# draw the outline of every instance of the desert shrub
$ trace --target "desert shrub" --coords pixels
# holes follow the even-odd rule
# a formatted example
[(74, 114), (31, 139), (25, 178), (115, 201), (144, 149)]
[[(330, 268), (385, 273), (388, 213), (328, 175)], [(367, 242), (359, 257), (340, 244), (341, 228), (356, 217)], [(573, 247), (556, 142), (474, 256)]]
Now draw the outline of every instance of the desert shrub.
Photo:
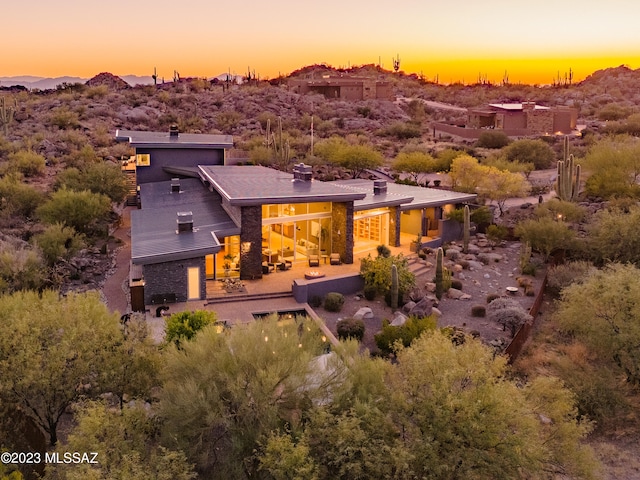
[(531, 278), (525, 277), (517, 277), (516, 280), (518, 284), (519, 287), (523, 287), (525, 288), (533, 285), (533, 281)]
[(424, 332), (428, 330), (435, 330), (436, 326), (436, 317), (432, 315), (430, 316), (421, 318), (410, 316), (402, 326), (391, 326), (387, 320), (383, 321), (382, 331), (374, 336), (375, 341), (378, 348), (383, 354), (387, 355), (396, 351), (396, 342), (400, 342), (402, 346), (406, 347), (410, 346), (412, 341), (420, 336)]
[(312, 295), (309, 299), (308, 304), (313, 308), (317, 308), (321, 306), (322, 304), (322, 297), (317, 295)]
[(536, 220), (526, 220), (520, 223), (516, 226), (515, 233), (522, 241), (527, 243), (535, 250), (541, 253), (545, 262), (555, 250), (566, 250), (574, 247), (575, 232), (571, 230), (566, 223), (556, 221), (553, 219), (544, 217)]
[(35, 249), (25, 242), (13, 237), (5, 236), (0, 242), (0, 294), (9, 293), (22, 290), (39, 290), (43, 288), (46, 280), (46, 265), (39, 251)]
[(378, 256), (383, 257), (388, 257), (391, 255), (391, 251), (388, 246), (387, 246), (383, 244), (376, 247), (377, 250)]
[(506, 238), (508, 234), (508, 230), (506, 226), (493, 224), (487, 227), (486, 232), (486, 236), (491, 245), (495, 246), (502, 242)]
[(365, 325), (362, 319), (346, 318), (337, 322), (337, 330), (338, 338), (342, 340), (346, 340), (350, 338), (360, 341), (363, 339), (365, 331)]
[(165, 340), (168, 344), (173, 342), (179, 349), (181, 342), (190, 340), (201, 330), (208, 325), (214, 323), (217, 319), (217, 313), (210, 311), (199, 310), (194, 312), (184, 311), (171, 315), (167, 320), (165, 330)]
[(226, 111), (218, 114), (216, 118), (216, 124), (217, 128), (224, 132), (228, 132), (231, 131), (237, 127), (242, 119), (243, 118), (241, 114), (235, 111)]
[(106, 163), (92, 163), (86, 164), (79, 169), (75, 168), (68, 168), (60, 172), (56, 180), (56, 188), (66, 188), (70, 190), (79, 191), (88, 190), (97, 194), (103, 194), (110, 198), (112, 202), (121, 202), (125, 197), (128, 190), (125, 177), (123, 176), (119, 166), (111, 163)]
[(476, 209), (475, 209), (470, 212), (470, 221), (474, 223), (479, 226), (486, 226), (490, 224), (493, 220), (493, 213), (490, 208), (486, 206), (482, 206)]
[(494, 300), (501, 297), (499, 296), (501, 295), (494, 293), (490, 294), (489, 293), (486, 297), (486, 303), (489, 304)]
[(15, 215), (27, 218), (31, 217), (37, 208), (44, 200), (44, 196), (40, 191), (33, 187), (22, 182), (18, 175), (8, 175), (0, 179), (0, 212), (4, 215), (11, 216)]
[(80, 127), (78, 114), (66, 107), (62, 107), (56, 108), (50, 113), (49, 118), (49, 123), (54, 126), (61, 130), (75, 129)]
[(462, 282), (460, 280), (456, 279), (452, 279), (451, 282), (451, 288), (459, 290), (462, 290), (463, 286)]
[(564, 264), (560, 264), (555, 266), (548, 271), (548, 279), (546, 291), (555, 297), (559, 297), (563, 289), (574, 283), (580, 283), (597, 269), (589, 262), (585, 261), (572, 261)]
[(397, 122), (384, 129), (381, 133), (385, 136), (392, 136), (398, 139), (402, 139), (417, 138), (421, 137), (422, 133), (419, 126), (409, 122)]
[(502, 325), (504, 330), (509, 328), (512, 338), (520, 326), (533, 319), (520, 304), (515, 300), (510, 298), (502, 297), (492, 301), (487, 307), (487, 315), (490, 320)]
[(397, 267), (399, 291), (406, 292), (410, 291), (415, 284), (415, 275), (409, 271), (407, 259), (401, 254), (395, 256), (373, 258), (370, 254), (361, 260), (360, 274), (364, 279), (365, 287), (374, 288), (378, 294), (384, 294), (391, 288), (391, 267), (394, 263)]
[(48, 201), (37, 208), (36, 215), (45, 223), (51, 224), (60, 223), (72, 227), (77, 231), (83, 233), (92, 233), (100, 221), (105, 221), (108, 214), (111, 210), (111, 204), (107, 196), (100, 194), (96, 194), (89, 191), (75, 192), (64, 188), (54, 193)]
[(535, 215), (539, 218), (545, 217), (569, 222), (579, 222), (585, 219), (587, 209), (573, 202), (565, 201), (558, 199), (552, 199), (537, 206), (535, 210)]
[(41, 250), (45, 259), (49, 265), (53, 265), (61, 259), (68, 259), (84, 246), (84, 242), (81, 235), (78, 235), (74, 228), (65, 226), (59, 223), (47, 226), (43, 233), (34, 236), (33, 241)]
[(477, 139), (476, 146), (485, 148), (496, 149), (502, 148), (506, 146), (510, 143), (510, 139), (504, 132), (497, 130), (490, 130), (481, 133)]
[(534, 285), (527, 285), (525, 288), (525, 295), (528, 296), (535, 296), (535, 290), (533, 286)]
[(470, 264), (469, 265), (469, 261), (467, 260), (462, 259), (457, 262), (464, 270), (468, 269)]
[(471, 313), (472, 317), (482, 318), (485, 317), (486, 313), (486, 307), (483, 305), (474, 305), (471, 310)]
[(15, 171), (20, 173), (26, 177), (32, 177), (44, 173), (45, 169), (45, 158), (41, 155), (35, 152), (27, 150), (21, 150), (9, 154), (8, 157), (9, 166), (8, 167), (10, 171)]
[(344, 303), (344, 297), (341, 293), (335, 292), (330, 292), (325, 296), (324, 303), (324, 309), (330, 312), (338, 312), (341, 310)]
[(377, 289), (373, 286), (365, 286), (364, 289), (363, 293), (365, 298), (370, 301), (374, 300), (377, 294)]
[(535, 276), (538, 266), (536, 263), (530, 261), (528, 262), (522, 266), (521, 270), (522, 274), (533, 276)]
[(549, 168), (552, 163), (555, 159), (555, 153), (551, 146), (539, 139), (522, 139), (513, 142), (504, 149), (506, 157), (509, 161), (515, 161), (522, 164), (531, 163), (538, 169), (544, 169)]

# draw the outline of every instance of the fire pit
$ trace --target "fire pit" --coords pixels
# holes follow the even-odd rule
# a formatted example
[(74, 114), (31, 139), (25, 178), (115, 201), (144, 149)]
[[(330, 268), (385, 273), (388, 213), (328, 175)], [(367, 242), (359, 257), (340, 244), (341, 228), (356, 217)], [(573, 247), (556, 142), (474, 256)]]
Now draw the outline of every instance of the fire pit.
[(314, 279), (321, 278), (325, 276), (325, 273), (322, 272), (318, 270), (307, 270), (304, 275), (306, 280), (307, 279)]

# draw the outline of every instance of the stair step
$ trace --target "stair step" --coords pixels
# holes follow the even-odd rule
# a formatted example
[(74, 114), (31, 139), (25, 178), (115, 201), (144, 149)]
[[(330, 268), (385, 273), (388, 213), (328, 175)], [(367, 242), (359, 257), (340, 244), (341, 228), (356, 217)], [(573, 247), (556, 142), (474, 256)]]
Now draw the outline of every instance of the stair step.
[(238, 294), (233, 294), (225, 293), (220, 296), (210, 297), (206, 298), (206, 304), (227, 303), (232, 302), (243, 301), (260, 300), (291, 297), (293, 296), (292, 291), (284, 291), (282, 292), (274, 292), (255, 294), (242, 293)]

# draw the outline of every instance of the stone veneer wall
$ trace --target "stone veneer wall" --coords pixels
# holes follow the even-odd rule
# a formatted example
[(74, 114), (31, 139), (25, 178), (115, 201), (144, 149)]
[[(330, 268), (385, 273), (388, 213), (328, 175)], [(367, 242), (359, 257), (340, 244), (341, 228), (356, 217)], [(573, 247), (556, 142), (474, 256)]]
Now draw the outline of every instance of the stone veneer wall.
[(533, 133), (548, 134), (554, 133), (554, 116), (552, 110), (534, 110), (527, 112), (527, 129)]
[(240, 279), (250, 280), (262, 277), (262, 254), (261, 250), (262, 244), (262, 208), (259, 204), (258, 206), (247, 206), (241, 207), (241, 222), (240, 245)]
[(332, 243), (333, 253), (339, 253), (341, 257), (342, 262), (348, 264), (352, 264), (354, 260), (353, 256), (354, 240), (353, 236), (354, 228), (354, 207), (353, 202), (346, 202), (344, 203), (333, 203), (332, 210)]
[(200, 267), (200, 299), (204, 299), (206, 295), (205, 261), (204, 257), (195, 258), (145, 265), (143, 267), (143, 271), (145, 283), (144, 290), (144, 299), (145, 305), (151, 305), (151, 299), (155, 295), (175, 294), (177, 302), (186, 302), (188, 294), (188, 267)]
[(401, 213), (399, 207), (389, 207), (389, 243), (391, 246), (400, 247), (400, 233)]

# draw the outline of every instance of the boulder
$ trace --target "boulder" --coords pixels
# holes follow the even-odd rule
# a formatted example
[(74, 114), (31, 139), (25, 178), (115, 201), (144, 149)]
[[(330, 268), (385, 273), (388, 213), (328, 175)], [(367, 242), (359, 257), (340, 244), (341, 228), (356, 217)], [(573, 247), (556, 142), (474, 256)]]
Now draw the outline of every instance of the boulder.
[(452, 288), (450, 288), (447, 292), (447, 297), (452, 299), (461, 300), (466, 300), (471, 299), (471, 295), (463, 293), (462, 291)]
[(394, 316), (394, 317), (390, 323), (391, 326), (400, 326), (404, 325), (408, 317), (402, 313), (400, 312), (396, 312)]
[(468, 269), (471, 271), (481, 270), (483, 268), (483, 264), (481, 262), (474, 260), (469, 260), (468, 263)]
[(367, 307), (361, 307), (353, 316), (353, 318), (362, 320), (363, 319), (369, 319), (373, 318), (373, 313), (371, 308)]
[(402, 310), (407, 313), (411, 311), (411, 309), (415, 307), (416, 303), (417, 302), (409, 301), (403, 306)]
[(432, 309), (432, 314), (436, 315), (438, 317), (442, 316), (442, 313), (438, 308), (434, 307)]

